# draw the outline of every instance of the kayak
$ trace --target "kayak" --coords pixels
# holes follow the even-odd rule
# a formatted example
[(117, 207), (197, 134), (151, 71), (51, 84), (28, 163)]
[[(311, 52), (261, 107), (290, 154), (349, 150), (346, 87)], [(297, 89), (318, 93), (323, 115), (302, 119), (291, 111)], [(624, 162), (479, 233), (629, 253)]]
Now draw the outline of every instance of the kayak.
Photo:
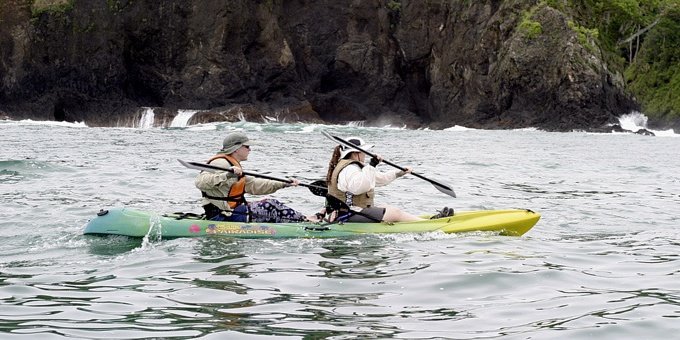
[(509, 236), (521, 236), (532, 228), (540, 218), (540, 214), (529, 210), (514, 209), (508, 210), (489, 210), (456, 212), (453, 216), (413, 222), (381, 223), (313, 223), (309, 222), (283, 223), (266, 223), (220, 222), (201, 219), (199, 215), (178, 213), (160, 215), (150, 212), (125, 208), (117, 208), (108, 210), (102, 210), (85, 225), (84, 235), (116, 235), (132, 237), (143, 237), (152, 233), (164, 238), (219, 236), (241, 238), (328, 238), (345, 237), (366, 234), (417, 233), (435, 232), (452, 233), (487, 231)]

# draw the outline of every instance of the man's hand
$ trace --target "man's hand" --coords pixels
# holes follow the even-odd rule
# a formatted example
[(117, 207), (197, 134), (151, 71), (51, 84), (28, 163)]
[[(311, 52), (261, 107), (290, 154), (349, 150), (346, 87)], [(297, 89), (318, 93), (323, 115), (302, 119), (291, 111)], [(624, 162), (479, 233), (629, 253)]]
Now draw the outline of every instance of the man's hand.
[(236, 176), (241, 177), (243, 175), (243, 171), (242, 168), (234, 166), (230, 168)]

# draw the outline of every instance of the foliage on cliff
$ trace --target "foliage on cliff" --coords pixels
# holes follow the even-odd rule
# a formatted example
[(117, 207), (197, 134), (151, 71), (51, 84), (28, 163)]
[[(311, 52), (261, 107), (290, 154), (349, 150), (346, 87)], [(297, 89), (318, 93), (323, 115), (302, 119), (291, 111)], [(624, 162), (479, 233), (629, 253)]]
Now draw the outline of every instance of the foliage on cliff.
[[(641, 103), (644, 111), (647, 115), (657, 118), (680, 118), (680, 0), (573, 0), (568, 2), (576, 12), (575, 15), (582, 24), (598, 32), (598, 42), (606, 54), (606, 58), (613, 69), (622, 71), (625, 75), (627, 87)], [(558, 1), (548, 1), (552, 5), (563, 8), (565, 3)]]
[(666, 17), (662, 18), (654, 30), (649, 33), (632, 65), (628, 68), (626, 74), (631, 90), (638, 95), (644, 104), (645, 112), (657, 114), (668, 117), (680, 117), (680, 6), (675, 6)]

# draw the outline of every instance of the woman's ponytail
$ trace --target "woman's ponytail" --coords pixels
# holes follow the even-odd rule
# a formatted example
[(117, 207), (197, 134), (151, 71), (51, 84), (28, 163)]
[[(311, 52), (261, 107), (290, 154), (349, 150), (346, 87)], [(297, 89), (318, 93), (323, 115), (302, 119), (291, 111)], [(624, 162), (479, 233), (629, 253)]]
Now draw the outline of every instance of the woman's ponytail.
[(339, 145), (335, 147), (335, 148), (330, 161), (329, 163), (328, 170), (326, 178), (327, 185), (330, 185), (331, 181), (332, 175), (340, 159), (340, 152), (341, 146)]

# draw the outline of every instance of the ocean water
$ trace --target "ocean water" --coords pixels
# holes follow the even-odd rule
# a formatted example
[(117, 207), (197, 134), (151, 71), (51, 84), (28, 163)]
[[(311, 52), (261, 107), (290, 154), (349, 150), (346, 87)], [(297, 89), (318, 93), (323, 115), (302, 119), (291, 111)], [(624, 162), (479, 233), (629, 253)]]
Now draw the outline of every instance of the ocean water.
[[(665, 339), (674, 337), (680, 329), (680, 138), (671, 131), (654, 137), (631, 134), (552, 133), (532, 130), (486, 131), (457, 128), (441, 131), (270, 123), (213, 124), (167, 128), (90, 128), (82, 124), (0, 121), (0, 278), (0, 338), (52, 339), (79, 338), (255, 339), (273, 336), (281, 338), (536, 339)], [(451, 185), (459, 198), (443, 195), (428, 183), (408, 175), (379, 190), (376, 201), (416, 213), (431, 213), (444, 206), (462, 210), (528, 208), (542, 213), (541, 221), (523, 237), (504, 237), (492, 233), (369, 235), (346, 239), (253, 240), (222, 238), (160, 240), (82, 236), (83, 226), (99, 209), (124, 206), (159, 212), (200, 212), (199, 193), (192, 185), (196, 172), (182, 167), (176, 160), (205, 161), (220, 147), (223, 136), (239, 129), (265, 145), (253, 146), (246, 170), (308, 182), (324, 177), (333, 144), (320, 133), (321, 128), (342, 136), (358, 135), (377, 146), (372, 150), (389, 160)], [(282, 189), (271, 196), (312, 214), (324, 203), (303, 187)]]

